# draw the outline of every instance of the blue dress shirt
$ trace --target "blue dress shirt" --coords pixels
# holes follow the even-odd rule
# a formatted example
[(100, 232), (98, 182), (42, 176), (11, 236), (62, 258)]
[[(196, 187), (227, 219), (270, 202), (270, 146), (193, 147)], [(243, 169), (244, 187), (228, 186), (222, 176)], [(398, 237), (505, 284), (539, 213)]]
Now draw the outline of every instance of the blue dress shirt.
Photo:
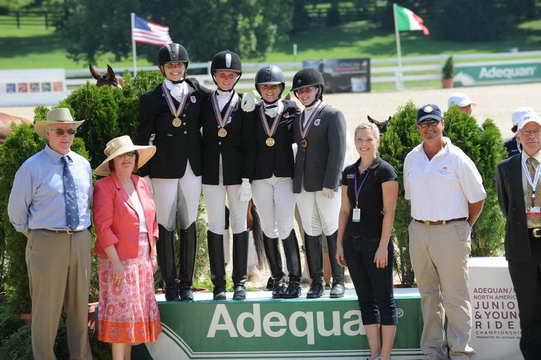
[[(62, 155), (54, 151), (47, 145), (43, 150), (28, 158), (17, 171), (11, 191), (8, 206), (8, 213), (10, 221), (18, 232), (27, 232), (35, 229), (68, 230), (66, 215), (63, 180), (63, 168)], [(79, 224), (74, 230), (79, 231), (88, 228), (91, 223), (90, 209), (92, 198), (92, 172), (89, 162), (77, 153), (70, 151), (67, 155), (69, 162), (69, 167), (74, 179), (76, 190), (78, 208)]]

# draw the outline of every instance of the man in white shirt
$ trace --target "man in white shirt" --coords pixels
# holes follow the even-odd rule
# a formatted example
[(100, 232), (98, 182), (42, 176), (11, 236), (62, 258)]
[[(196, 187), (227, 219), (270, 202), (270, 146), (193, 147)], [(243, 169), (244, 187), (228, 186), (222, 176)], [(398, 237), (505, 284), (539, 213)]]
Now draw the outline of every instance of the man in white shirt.
[(449, 110), (454, 105), (458, 106), (459, 110), (470, 115), (472, 114), (472, 105), (476, 104), (471, 100), (469, 96), (463, 93), (454, 93), (449, 97), (448, 102), (448, 106)]
[[(453, 145), (449, 139), (443, 136), (444, 122), (441, 111), (437, 106), (429, 104), (419, 108), (417, 119), (417, 128), (424, 141), (413, 149), (406, 157), (404, 165), (404, 176), (405, 198), (411, 201), (411, 212), (412, 220), (409, 226), (409, 251), (420, 294), (424, 326), (421, 342), (421, 346), (428, 359), (469, 359), (475, 351), (469, 346), (471, 332), (471, 307), (468, 288), (467, 260), (470, 253), (470, 236), (472, 227), (480, 214), (486, 194), (482, 184), (482, 179), (471, 159), (459, 148)], [(443, 324), (447, 318), (446, 332)]]

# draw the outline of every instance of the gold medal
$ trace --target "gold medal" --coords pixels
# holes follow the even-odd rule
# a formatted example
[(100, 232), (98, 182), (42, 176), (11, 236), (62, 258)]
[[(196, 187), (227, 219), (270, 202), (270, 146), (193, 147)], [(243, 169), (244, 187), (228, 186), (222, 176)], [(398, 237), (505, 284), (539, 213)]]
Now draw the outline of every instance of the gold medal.
[(227, 130), (224, 128), (220, 128), (218, 131), (218, 136), (221, 138), (223, 138), (227, 136)]
[(304, 138), (299, 142), (301, 143), (299, 143), (302, 148), (307, 148), (308, 146), (308, 142), (306, 138)]
[(182, 125), (182, 121), (177, 117), (176, 116), (172, 122), (172, 125), (175, 127), (180, 127)]
[(275, 139), (271, 137), (268, 137), (265, 142), (268, 147), (271, 147), (275, 145)]

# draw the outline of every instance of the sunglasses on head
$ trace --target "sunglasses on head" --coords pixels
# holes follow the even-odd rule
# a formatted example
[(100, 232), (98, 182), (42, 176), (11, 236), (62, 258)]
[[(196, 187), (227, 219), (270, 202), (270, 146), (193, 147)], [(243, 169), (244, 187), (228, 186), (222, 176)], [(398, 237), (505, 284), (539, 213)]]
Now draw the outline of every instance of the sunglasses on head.
[(76, 133), (76, 129), (68, 128), (70, 129), (54, 128), (56, 129), (52, 129), (55, 133), (58, 136), (62, 136), (66, 133), (69, 135), (75, 135)]

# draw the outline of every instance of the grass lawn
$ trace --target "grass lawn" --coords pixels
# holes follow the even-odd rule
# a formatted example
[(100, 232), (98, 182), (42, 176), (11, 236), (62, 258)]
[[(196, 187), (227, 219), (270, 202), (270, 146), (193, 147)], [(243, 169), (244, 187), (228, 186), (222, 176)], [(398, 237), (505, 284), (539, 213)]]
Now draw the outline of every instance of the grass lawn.
[[(266, 59), (242, 59), (248, 62), (293, 62), (307, 59), (369, 57), (376, 58), (388, 58), (396, 56), (394, 33), (377, 30), (365, 21), (358, 21), (334, 28), (321, 28), (294, 36), (290, 39), (278, 41), (273, 52), (269, 53)], [(59, 35), (55, 34), (53, 28), (46, 29), (42, 26), (24, 25), (24, 18), (20, 30), (13, 25), (5, 25), (0, 15), (0, 69), (51, 68), (82, 69), (87, 67), (83, 62), (76, 63), (68, 58)], [(511, 48), (517, 48), (521, 51), (541, 50), (541, 19), (521, 24), (518, 30), (506, 40), (491, 42), (463, 43), (433, 40), (430, 36), (424, 36), (419, 32), (401, 33), (402, 52), (403, 56), (415, 56), (445, 54), (488, 53), (504, 52)], [(131, 57), (117, 62), (111, 54), (100, 56), (97, 65), (101, 67), (110, 64), (115, 67), (132, 65)], [(292, 47), (295, 42), (298, 47), (298, 56), (292, 56)], [(138, 61), (139, 66), (152, 65), (141, 57)]]

